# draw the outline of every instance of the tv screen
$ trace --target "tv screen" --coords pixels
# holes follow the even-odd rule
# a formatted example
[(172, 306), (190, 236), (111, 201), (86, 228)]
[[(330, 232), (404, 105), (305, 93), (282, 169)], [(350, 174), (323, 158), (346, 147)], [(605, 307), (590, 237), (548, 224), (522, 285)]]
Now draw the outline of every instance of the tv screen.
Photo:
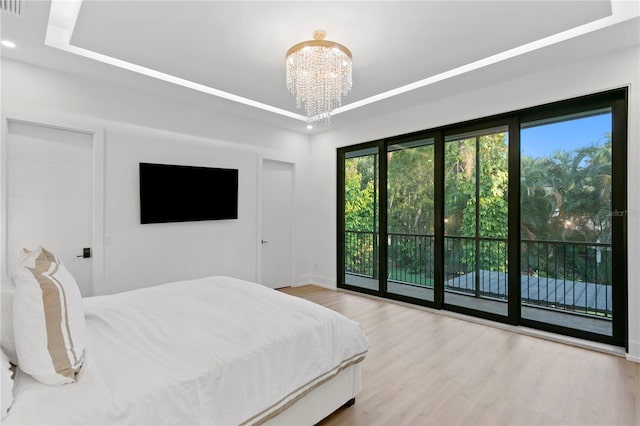
[(139, 167), (140, 187), (140, 211), (142, 224), (176, 222), (231, 219), (237, 219), (238, 213), (238, 169), (228, 169), (145, 163), (140, 163)]

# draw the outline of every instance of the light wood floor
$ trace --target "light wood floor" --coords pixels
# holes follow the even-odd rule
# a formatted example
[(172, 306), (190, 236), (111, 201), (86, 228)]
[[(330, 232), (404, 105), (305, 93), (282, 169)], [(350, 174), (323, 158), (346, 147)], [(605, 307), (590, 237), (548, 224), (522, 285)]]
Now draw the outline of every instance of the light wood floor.
[(329, 290), (313, 286), (282, 289), (287, 293), (316, 302), (360, 322), (370, 342), (370, 351), (363, 365), (363, 388), (353, 407), (341, 409), (323, 421), (320, 425), (557, 425), (640, 425), (640, 365), (618, 357), (536, 338), (346, 292)]

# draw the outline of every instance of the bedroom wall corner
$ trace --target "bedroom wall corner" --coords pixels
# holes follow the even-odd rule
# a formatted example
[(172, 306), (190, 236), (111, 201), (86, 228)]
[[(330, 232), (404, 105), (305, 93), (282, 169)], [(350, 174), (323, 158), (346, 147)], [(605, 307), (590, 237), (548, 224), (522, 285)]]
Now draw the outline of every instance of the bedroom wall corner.
[[(628, 347), (627, 358), (640, 364), (640, 262), (633, 261), (640, 258), (640, 192), (633, 183), (627, 186), (627, 238), (628, 274)], [(636, 61), (629, 64), (629, 72), (636, 74), (636, 80), (629, 85), (628, 114), (628, 134), (627, 159), (628, 163), (627, 170), (627, 182), (632, 183), (640, 182), (640, 51), (640, 47), (636, 51)]]

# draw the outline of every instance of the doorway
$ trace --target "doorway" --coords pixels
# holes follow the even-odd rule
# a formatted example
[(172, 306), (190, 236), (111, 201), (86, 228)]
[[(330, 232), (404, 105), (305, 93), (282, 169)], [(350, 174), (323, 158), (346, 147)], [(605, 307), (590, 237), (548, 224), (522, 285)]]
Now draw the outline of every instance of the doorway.
[(31, 249), (42, 245), (55, 253), (76, 280), (83, 296), (91, 296), (102, 277), (102, 261), (95, 262), (96, 253), (101, 259), (102, 253), (102, 168), (94, 166), (102, 156), (102, 140), (100, 134), (20, 120), (6, 119), (5, 124), (5, 134), (2, 157), (3, 165), (2, 186), (3, 216), (3, 277), (10, 276), (23, 248)]
[(262, 174), (261, 209), (262, 213), (261, 226), (261, 237), (259, 246), (261, 261), (261, 283), (272, 288), (280, 288), (292, 285), (292, 233), (294, 174), (294, 165), (286, 162), (262, 159)]

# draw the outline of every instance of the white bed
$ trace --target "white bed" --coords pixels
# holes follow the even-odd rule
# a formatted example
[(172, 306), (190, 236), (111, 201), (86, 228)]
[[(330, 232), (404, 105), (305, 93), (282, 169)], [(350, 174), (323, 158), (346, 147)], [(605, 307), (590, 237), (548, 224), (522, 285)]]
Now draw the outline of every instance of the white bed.
[(76, 383), (62, 386), (48, 386), (36, 381), (18, 369), (14, 390), (14, 402), (4, 424), (314, 424), (356, 396), (360, 389), (360, 365), (368, 349), (367, 339), (358, 324), (322, 306), (252, 283), (227, 277), (210, 277), (197, 280), (178, 282), (124, 293), (83, 299), (87, 331), (85, 361)]

